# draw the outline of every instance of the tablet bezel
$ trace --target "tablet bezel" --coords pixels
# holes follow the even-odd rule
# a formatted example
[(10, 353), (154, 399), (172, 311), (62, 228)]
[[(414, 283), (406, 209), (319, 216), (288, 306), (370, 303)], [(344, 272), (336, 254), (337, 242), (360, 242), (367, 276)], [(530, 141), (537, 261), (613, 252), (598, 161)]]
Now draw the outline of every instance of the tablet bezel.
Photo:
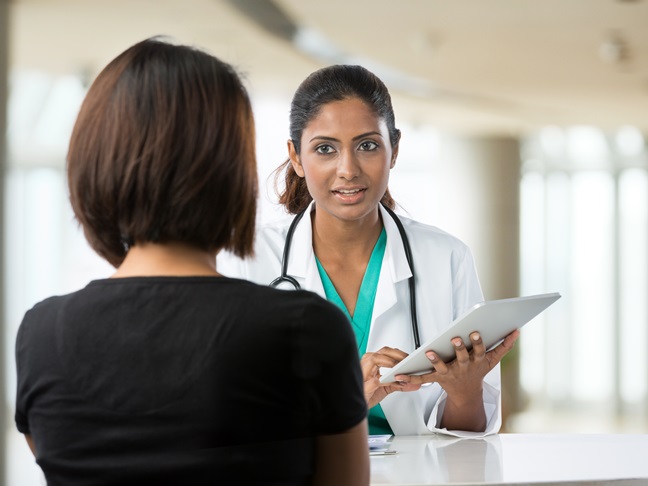
[(450, 326), (434, 338), (426, 342), (399, 363), (393, 368), (381, 368), (382, 376), (379, 382), (386, 383), (395, 381), (394, 376), (402, 374), (422, 374), (432, 371), (433, 367), (425, 353), (431, 350), (447, 363), (455, 358), (455, 351), (451, 343), (452, 338), (461, 337), (469, 350), (472, 348), (469, 335), (476, 331), (480, 333), (487, 350), (494, 348), (509, 334), (527, 324), (561, 297), (558, 292), (503, 299), (486, 301), (476, 304), (449, 325)]

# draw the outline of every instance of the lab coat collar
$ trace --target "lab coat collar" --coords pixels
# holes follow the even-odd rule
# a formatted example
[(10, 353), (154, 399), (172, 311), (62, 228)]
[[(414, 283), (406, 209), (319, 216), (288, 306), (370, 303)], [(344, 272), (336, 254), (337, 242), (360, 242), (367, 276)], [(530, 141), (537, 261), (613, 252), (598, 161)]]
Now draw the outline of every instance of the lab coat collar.
[[(395, 291), (392, 287), (397, 282), (408, 279), (412, 275), (406, 257), (402, 240), (395, 222), (383, 207), (378, 205), (387, 236), (385, 252), (378, 293), (383, 295), (384, 300), (376, 298), (376, 305), (381, 309), (375, 309), (375, 315), (379, 315), (393, 304), (396, 298)], [(288, 267), (288, 274), (298, 279), (304, 288), (311, 290), (325, 298), (325, 293), (313, 252), (311, 214), (315, 207), (314, 200), (308, 207), (305, 214), (295, 229), (291, 246)], [(389, 277), (384, 273), (387, 269)]]
[(388, 330), (377, 323), (377, 319), (395, 305), (398, 300), (396, 289), (396, 284), (401, 281), (408, 279), (412, 274), (408, 265), (401, 236), (397, 226), (393, 219), (383, 207), (379, 204), (379, 208), (387, 237), (385, 251), (383, 262), (378, 283), (372, 316), (371, 333), (369, 338), (368, 349), (371, 344), (372, 338), (384, 331)]

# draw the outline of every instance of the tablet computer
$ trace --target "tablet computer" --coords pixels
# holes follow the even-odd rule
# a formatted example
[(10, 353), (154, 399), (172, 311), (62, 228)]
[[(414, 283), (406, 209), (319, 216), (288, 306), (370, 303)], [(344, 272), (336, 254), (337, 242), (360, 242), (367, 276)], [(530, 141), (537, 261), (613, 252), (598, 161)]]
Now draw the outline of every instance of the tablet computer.
[(454, 321), (449, 327), (436, 337), (426, 342), (399, 363), (393, 368), (383, 368), (380, 383), (386, 383), (395, 381), (395, 376), (401, 374), (423, 374), (431, 371), (434, 367), (424, 353), (431, 350), (447, 363), (455, 358), (455, 351), (450, 340), (459, 336), (470, 351), (472, 347), (469, 335), (478, 330), (488, 351), (503, 341), (507, 335), (526, 324), (561, 297), (560, 293), (550, 293), (529, 296), (487, 301), (475, 305)]

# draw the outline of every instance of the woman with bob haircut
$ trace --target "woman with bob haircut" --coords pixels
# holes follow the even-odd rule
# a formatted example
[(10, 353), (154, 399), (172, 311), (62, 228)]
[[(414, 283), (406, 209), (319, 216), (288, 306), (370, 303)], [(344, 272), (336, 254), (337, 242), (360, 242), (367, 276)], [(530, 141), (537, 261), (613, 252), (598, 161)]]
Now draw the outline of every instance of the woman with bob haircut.
[(233, 67), (198, 49), (151, 38), (130, 47), (107, 65), (90, 87), (72, 133), (67, 161), (70, 202), (92, 248), (117, 269), (110, 278), (93, 281), (77, 292), (43, 300), (26, 313), (15, 342), (18, 378), (16, 421), (44, 473), (48, 485), (122, 485), (175, 484), (360, 485), (369, 483), (366, 410), (353, 333), (344, 315), (336, 307), (310, 292), (286, 292), (219, 275), (215, 255), (224, 248), (242, 257), (252, 254), (257, 186), (253, 114), (247, 92)]
[(421, 344), (442, 333), (456, 318), (484, 299), (471, 252), (465, 244), (443, 230), (394, 214), (396, 205), (388, 189), (390, 170), (395, 166), (401, 137), (387, 87), (376, 75), (359, 65), (332, 65), (313, 72), (298, 87), (291, 103), (287, 160), (277, 169), (277, 176), (286, 183), (279, 187), (279, 201), (294, 218), (291, 223), (268, 224), (258, 230), (254, 258), (242, 259), (220, 254), (219, 267), (224, 274), (244, 278), (259, 283), (311, 290), (340, 306), (353, 326), (364, 379), (370, 434), (393, 434), (406, 435), (439, 433), (457, 436), (478, 437), (498, 432), (501, 424), (501, 386), (499, 362), (513, 346), (519, 331), (512, 332), (499, 346), (487, 353), (479, 333), (471, 334), (471, 343), (464, 343), (460, 337), (451, 339), (456, 359), (446, 364), (431, 351), (426, 354), (434, 371), (418, 376), (399, 375), (396, 382), (380, 383), (380, 369), (393, 367)]

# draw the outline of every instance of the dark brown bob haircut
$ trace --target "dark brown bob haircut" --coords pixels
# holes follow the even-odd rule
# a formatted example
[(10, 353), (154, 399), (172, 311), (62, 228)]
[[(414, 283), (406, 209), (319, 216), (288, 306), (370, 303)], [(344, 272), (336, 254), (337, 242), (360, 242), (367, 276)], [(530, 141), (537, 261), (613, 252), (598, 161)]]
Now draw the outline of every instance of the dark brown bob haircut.
[(119, 266), (131, 246), (149, 242), (158, 243), (182, 242), (207, 251), (226, 249), (241, 257), (252, 254), (256, 211), (257, 181), (254, 123), (249, 95), (233, 67), (211, 55), (193, 47), (174, 45), (159, 38), (151, 38), (132, 46), (107, 65), (91, 86), (83, 103), (72, 133), (67, 160), (68, 180), (72, 208), (92, 248), (114, 266)]

